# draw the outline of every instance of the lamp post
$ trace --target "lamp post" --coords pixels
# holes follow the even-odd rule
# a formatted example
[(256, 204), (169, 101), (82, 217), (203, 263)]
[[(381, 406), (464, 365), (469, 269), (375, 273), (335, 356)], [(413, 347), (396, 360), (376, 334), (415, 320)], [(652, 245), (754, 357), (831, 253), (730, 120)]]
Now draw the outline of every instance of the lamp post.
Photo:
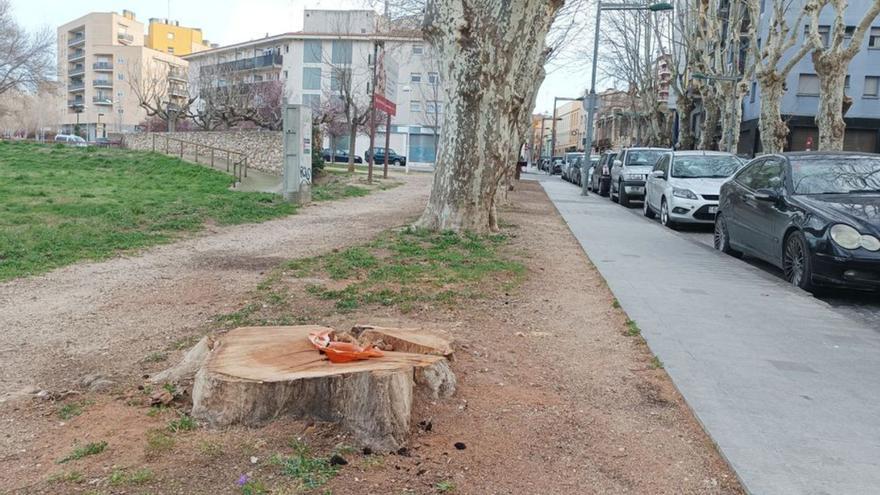
[[(593, 144), (593, 121), (596, 103), (596, 83), (598, 54), (601, 20), (601, 12), (604, 10), (612, 11), (619, 10), (647, 10), (651, 12), (656, 12), (669, 11), (673, 9), (672, 4), (665, 2), (639, 5), (619, 3), (604, 3), (599, 0), (597, 6), (592, 63), (590, 92), (587, 96), (588, 105), (587, 112), (586, 139), (585, 148), (588, 153), (592, 154)], [(587, 180), (582, 180), (582, 195), (588, 195)], [(584, 160), (584, 164), (582, 172), (582, 177), (586, 177), (589, 160)]]

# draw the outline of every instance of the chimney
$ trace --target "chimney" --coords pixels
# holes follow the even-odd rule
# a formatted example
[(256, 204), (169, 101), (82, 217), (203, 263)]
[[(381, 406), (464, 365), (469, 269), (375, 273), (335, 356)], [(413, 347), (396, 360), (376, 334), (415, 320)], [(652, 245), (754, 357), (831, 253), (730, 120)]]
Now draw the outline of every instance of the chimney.
[(129, 10), (123, 10), (123, 14), (122, 12), (123, 17), (131, 20), (135, 20), (136, 16), (134, 12)]

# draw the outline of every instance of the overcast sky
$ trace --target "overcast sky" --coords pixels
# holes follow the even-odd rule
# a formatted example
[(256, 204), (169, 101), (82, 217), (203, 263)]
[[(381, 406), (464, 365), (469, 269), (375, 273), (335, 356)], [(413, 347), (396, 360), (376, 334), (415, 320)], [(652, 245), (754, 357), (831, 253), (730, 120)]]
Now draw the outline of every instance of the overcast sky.
[[(222, 45), (254, 39), (270, 35), (302, 29), (303, 8), (341, 9), (346, 8), (364, 8), (366, 0), (24, 0), (11, 0), (14, 14), (21, 24), (32, 29), (49, 26), (54, 30), (58, 26), (92, 11), (113, 11), (120, 12), (124, 9), (133, 10), (140, 21), (146, 24), (150, 17), (177, 19), (181, 25), (202, 28), (204, 35), (208, 40)], [(571, 62), (563, 67), (549, 68), (549, 74), (540, 90), (536, 107), (537, 111), (548, 111), (552, 108), (553, 96), (580, 96), (587, 84), (586, 71)]]

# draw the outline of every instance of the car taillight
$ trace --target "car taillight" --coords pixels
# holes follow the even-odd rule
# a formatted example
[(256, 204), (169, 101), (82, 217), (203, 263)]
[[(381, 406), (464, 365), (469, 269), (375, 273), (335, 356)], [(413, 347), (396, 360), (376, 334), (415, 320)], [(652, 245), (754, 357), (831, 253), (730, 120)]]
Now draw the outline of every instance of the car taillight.
[(602, 175), (609, 175), (609, 173), (610, 173), (608, 168), (606, 164), (602, 169)]

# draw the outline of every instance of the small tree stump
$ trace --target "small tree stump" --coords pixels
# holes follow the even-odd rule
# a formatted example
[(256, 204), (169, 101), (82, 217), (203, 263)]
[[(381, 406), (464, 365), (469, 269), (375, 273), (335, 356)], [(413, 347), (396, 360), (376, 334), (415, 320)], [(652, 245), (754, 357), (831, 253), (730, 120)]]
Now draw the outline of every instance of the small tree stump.
[(320, 326), (292, 326), (288, 327), (244, 327), (233, 330), (218, 339), (196, 375), (193, 387), (193, 416), (213, 426), (240, 424), (255, 426), (283, 416), (335, 422), (350, 433), (358, 444), (377, 450), (396, 450), (406, 443), (409, 431), (413, 401), (420, 392), (433, 397), (449, 397), (455, 390), (455, 378), (445, 358), (441, 356), (403, 352), (387, 352), (380, 358), (337, 364), (331, 363), (308, 342), (308, 333), (328, 329)]

